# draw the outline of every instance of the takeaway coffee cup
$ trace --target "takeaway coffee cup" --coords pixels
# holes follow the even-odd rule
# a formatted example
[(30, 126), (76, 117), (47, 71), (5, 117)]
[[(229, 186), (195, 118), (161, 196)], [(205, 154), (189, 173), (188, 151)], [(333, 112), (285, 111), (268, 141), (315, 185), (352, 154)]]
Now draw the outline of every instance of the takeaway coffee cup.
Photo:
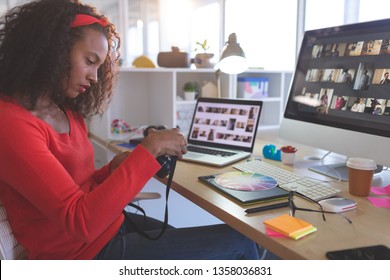
[(346, 164), (348, 168), (349, 184), (349, 193), (356, 196), (364, 197), (369, 195), (370, 189), (372, 183), (374, 171), (377, 167), (375, 162), (371, 159), (359, 158), (349, 158)]

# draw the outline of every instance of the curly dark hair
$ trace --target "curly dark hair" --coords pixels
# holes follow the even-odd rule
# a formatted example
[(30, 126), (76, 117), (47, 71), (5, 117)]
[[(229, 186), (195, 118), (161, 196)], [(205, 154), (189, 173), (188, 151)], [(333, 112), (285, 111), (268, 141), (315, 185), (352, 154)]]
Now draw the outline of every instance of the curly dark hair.
[[(73, 111), (82, 114), (85, 118), (98, 114), (102, 114), (106, 106), (111, 99), (113, 88), (119, 71), (119, 58), (120, 38), (114, 25), (112, 24), (92, 6), (82, 4), (77, 1), (61, 0), (38, 0), (13, 8), (0, 19), (0, 96), (9, 96), (14, 98), (28, 109), (33, 109), (39, 97), (46, 95), (58, 105), (69, 108)], [(98, 70), (98, 82), (93, 84), (86, 92), (73, 99), (67, 98), (63, 80), (70, 77), (70, 55), (73, 44), (84, 37), (86, 28), (98, 29), (105, 35), (108, 41), (109, 52), (104, 62)], [(104, 18), (109, 23), (104, 27), (96, 23), (91, 25), (72, 28), (70, 26), (76, 14), (87, 14), (99, 19)]]

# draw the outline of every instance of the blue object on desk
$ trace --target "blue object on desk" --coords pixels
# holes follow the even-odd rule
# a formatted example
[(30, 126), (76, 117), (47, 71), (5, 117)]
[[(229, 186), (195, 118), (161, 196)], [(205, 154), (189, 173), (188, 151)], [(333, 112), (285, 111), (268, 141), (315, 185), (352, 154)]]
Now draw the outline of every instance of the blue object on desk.
[(280, 161), (281, 161), (281, 150), (279, 149), (277, 150), (275, 145), (270, 144), (263, 146), (263, 154), (264, 158)]
[(118, 146), (131, 149), (135, 148), (137, 146), (134, 144), (128, 143), (122, 142), (124, 143), (120, 143), (116, 145)]

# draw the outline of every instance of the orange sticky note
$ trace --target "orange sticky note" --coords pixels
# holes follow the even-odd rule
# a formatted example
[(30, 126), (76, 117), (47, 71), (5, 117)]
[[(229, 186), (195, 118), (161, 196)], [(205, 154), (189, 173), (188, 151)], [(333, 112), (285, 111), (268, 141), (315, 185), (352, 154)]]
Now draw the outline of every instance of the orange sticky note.
[(293, 217), (287, 214), (282, 215), (264, 221), (264, 224), (271, 229), (293, 239), (298, 239), (304, 236), (317, 230), (314, 226), (307, 222), (301, 219)]

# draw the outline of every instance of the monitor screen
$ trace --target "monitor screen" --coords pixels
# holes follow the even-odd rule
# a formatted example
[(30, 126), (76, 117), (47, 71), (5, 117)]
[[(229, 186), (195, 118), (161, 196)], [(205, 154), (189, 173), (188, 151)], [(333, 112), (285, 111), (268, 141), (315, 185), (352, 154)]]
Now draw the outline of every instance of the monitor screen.
[(304, 35), (280, 130), (280, 137), (291, 139), (304, 144), (334, 152), (350, 157), (364, 157), (373, 159), (379, 164), (389, 166), (390, 162), (389, 150), (390, 144), (390, 19), (341, 26), (308, 31)]

